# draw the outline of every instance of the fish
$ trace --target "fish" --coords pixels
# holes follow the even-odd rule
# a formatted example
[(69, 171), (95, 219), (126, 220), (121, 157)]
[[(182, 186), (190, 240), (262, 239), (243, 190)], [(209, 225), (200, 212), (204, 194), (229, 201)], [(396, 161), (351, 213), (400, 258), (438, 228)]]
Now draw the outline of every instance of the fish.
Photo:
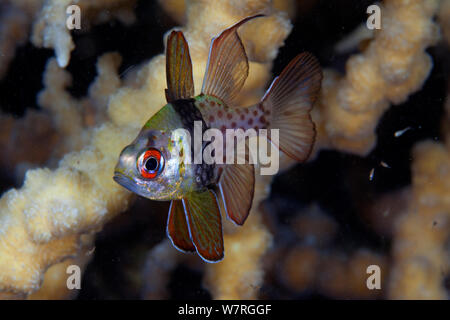
[[(249, 65), (245, 49), (237, 31), (240, 26), (251, 20), (265, 17), (260, 14), (245, 18), (226, 29), (212, 39), (201, 93), (195, 96), (191, 61), (188, 44), (182, 31), (173, 30), (167, 37), (166, 54), (166, 68), (167, 88), (165, 92), (167, 104), (148, 120), (132, 143), (122, 150), (115, 168), (113, 179), (123, 187), (145, 198), (160, 201), (170, 201), (166, 232), (174, 247), (183, 252), (197, 253), (204, 261), (211, 263), (220, 262), (224, 257), (224, 246), (221, 213), (238, 226), (242, 226), (248, 217), (252, 204), (255, 185), (255, 166), (250, 163), (219, 164), (195, 163), (185, 161), (193, 146), (182, 136), (174, 135), (175, 130), (181, 128), (191, 133), (194, 131), (194, 122), (200, 122), (203, 130), (214, 127), (224, 133), (227, 128), (279, 129), (279, 139), (271, 141), (279, 150), (301, 163), (308, 158), (314, 143), (316, 132), (310, 113), (321, 87), (322, 73), (318, 60), (310, 53), (305, 52), (296, 56), (273, 81), (263, 97), (257, 104), (245, 107), (237, 105), (236, 99), (248, 75)], [(204, 143), (198, 152), (202, 152), (208, 143)]]

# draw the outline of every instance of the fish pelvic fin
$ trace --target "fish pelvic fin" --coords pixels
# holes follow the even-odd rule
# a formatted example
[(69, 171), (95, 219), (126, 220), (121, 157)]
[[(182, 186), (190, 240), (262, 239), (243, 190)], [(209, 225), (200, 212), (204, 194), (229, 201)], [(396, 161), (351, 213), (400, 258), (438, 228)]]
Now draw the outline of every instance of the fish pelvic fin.
[(190, 237), (188, 226), (186, 219), (186, 215), (182, 200), (172, 200), (170, 206), (168, 215), (167, 226), (167, 234), (173, 245), (179, 250), (183, 252), (196, 252), (195, 247)]
[(248, 75), (248, 69), (249, 69), (247, 56), (243, 45), (237, 31), (240, 26), (246, 22), (255, 18), (265, 16), (260, 14), (248, 17), (221, 32), (219, 36), (213, 38), (210, 47), (209, 55), (205, 74), (202, 89), (203, 94), (215, 96), (228, 105), (233, 105), (233, 101), (241, 89)]
[(182, 200), (184, 207), (189, 230), (190, 237), (199, 256), (206, 262), (213, 263), (221, 261), (224, 257), (224, 247), (221, 217), (220, 212), (216, 196), (212, 190), (207, 190), (203, 192), (194, 192)]
[(168, 103), (180, 99), (187, 99), (194, 96), (194, 85), (192, 71), (192, 64), (189, 51), (189, 47), (182, 32), (180, 31), (172, 31), (169, 35), (167, 40), (166, 57), (166, 76), (167, 80), (166, 99)]
[(218, 185), (227, 217), (238, 225), (243, 225), (249, 214), (252, 204), (254, 193), (255, 179), (254, 168), (254, 164), (228, 164), (225, 165)]
[(322, 71), (318, 61), (311, 53), (302, 53), (295, 57), (274, 80), (260, 103), (264, 109), (270, 109), (271, 117), (268, 129), (279, 129), (279, 140), (278, 144), (271, 139), (271, 130), (268, 133), (268, 138), (282, 151), (292, 158), (298, 161), (305, 161), (308, 157), (312, 149), (316, 134), (314, 124), (310, 116), (310, 112), (319, 94), (322, 78)]

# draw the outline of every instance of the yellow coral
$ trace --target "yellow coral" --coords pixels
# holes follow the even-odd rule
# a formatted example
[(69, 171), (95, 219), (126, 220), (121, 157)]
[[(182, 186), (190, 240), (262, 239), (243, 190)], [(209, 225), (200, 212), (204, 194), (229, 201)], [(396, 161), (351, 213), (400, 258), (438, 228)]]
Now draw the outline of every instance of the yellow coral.
[(340, 299), (357, 298), (371, 299), (380, 297), (384, 290), (369, 290), (366, 285), (368, 276), (367, 267), (371, 265), (376, 265), (380, 267), (381, 275), (381, 289), (384, 289), (389, 269), (386, 257), (367, 248), (360, 248), (349, 254), (333, 246), (333, 239), (338, 233), (338, 227), (336, 222), (316, 206), (312, 206), (305, 212), (301, 212), (294, 220), (291, 227), (299, 239), (292, 248), (282, 249), (277, 260), (276, 273), (284, 286), (294, 292), (303, 293), (312, 291), (317, 292), (328, 297)]
[[(40, 169), (28, 171), (23, 187), (19, 190), (12, 190), (3, 195), (0, 201), (1, 208), (0, 251), (0, 291), (17, 294), (28, 294), (40, 288), (45, 270), (50, 266), (66, 258), (79, 255), (80, 235), (97, 231), (109, 220), (127, 207), (132, 195), (112, 181), (113, 167), (122, 148), (134, 138), (143, 123), (164, 104), (165, 74), (164, 55), (158, 55), (134, 74), (136, 79), (127, 81), (132, 86), (116, 89), (120, 82), (116, 73), (118, 62), (117, 58), (107, 56), (99, 62), (100, 73), (96, 83), (102, 83), (102, 79), (109, 77), (117, 79), (114, 86), (100, 90), (94, 85), (90, 91), (89, 103), (105, 103), (106, 99), (94, 99), (97, 92), (102, 97), (115, 91), (109, 100), (108, 115), (110, 120), (101, 119), (95, 128), (87, 130), (89, 124), (84, 122), (80, 105), (84, 101), (75, 101), (65, 90), (71, 78), (65, 72), (57, 68), (54, 61), (48, 64), (45, 79), (46, 88), (38, 99), (42, 105), (54, 114), (58, 128), (70, 146), (68, 151), (79, 150), (66, 154), (56, 170)], [(223, 29), (244, 17), (269, 8), (269, 2), (250, 0), (229, 2), (191, 1), (188, 5), (188, 23), (184, 30), (191, 49), (196, 87), (199, 91), (206, 63), (210, 39)], [(249, 79), (243, 93), (261, 94), (269, 78), (270, 62), (276, 49), (280, 46), (290, 30), (290, 25), (284, 17), (266, 19), (268, 25), (279, 30), (280, 37), (266, 49), (273, 54), (263, 57), (264, 63), (251, 63)], [(247, 232), (253, 232), (255, 241), (253, 247), (255, 251), (248, 261), (249, 272), (254, 272), (270, 238), (254, 213), (254, 226), (248, 221)], [(228, 260), (234, 260), (232, 247), (243, 247), (247, 237), (241, 232), (241, 236), (231, 236), (225, 239), (228, 250)], [(244, 40), (247, 45), (256, 49), (267, 40), (263, 35)], [(60, 63), (68, 61), (68, 51), (64, 51)], [(52, 23), (59, 25), (63, 22), (59, 15)], [(253, 291), (247, 296), (256, 296)], [(101, 113), (101, 108), (96, 108), (97, 112)]]
[[(32, 42), (38, 47), (53, 48), (55, 53), (59, 67), (66, 67), (70, 60), (70, 53), (75, 47), (71, 37), (70, 32), (66, 25), (67, 14), (66, 9), (74, 2), (70, 0), (49, 0), (44, 3), (33, 26)], [(109, 8), (108, 12), (112, 12), (112, 17), (116, 17), (129, 24), (135, 20), (132, 11), (135, 1), (119, 0), (90, 1), (82, 0), (75, 3), (80, 7), (80, 11), (83, 27), (86, 27), (88, 21), (94, 21), (99, 9)], [(100, 22), (105, 22), (109, 17), (99, 16)], [(121, 10), (125, 7), (125, 11)]]
[[(26, 119), (47, 119), (51, 116), (54, 121), (48, 136), (60, 135), (41, 151), (54, 150), (51, 155), (39, 157), (38, 164), (46, 163), (55, 169), (28, 170), (23, 188), (7, 191), (0, 200), (0, 298), (68, 298), (71, 294), (65, 286), (66, 267), (73, 262), (83, 267), (87, 262), (86, 251), (90, 248), (95, 234), (104, 224), (129, 206), (134, 197), (112, 181), (113, 166), (121, 149), (132, 140), (143, 123), (165, 103), (165, 57), (161, 54), (129, 73), (123, 82), (117, 73), (121, 58), (113, 53), (103, 55), (98, 62), (98, 76), (85, 98), (75, 99), (65, 90), (71, 81), (70, 73), (58, 67), (68, 64), (73, 43), (65, 25), (67, 1), (51, 0), (43, 4), (39, 1), (17, 0), (10, 2), (17, 8), (24, 8), (28, 19), (39, 10), (49, 15), (37, 15), (32, 37), (35, 44), (56, 49), (56, 58), (49, 61), (44, 76), (44, 89), (39, 96), (39, 103), (46, 113), (29, 115)], [(401, 103), (422, 86), (432, 67), (432, 60), (424, 51), (438, 39), (437, 25), (432, 20), (438, 9), (439, 0), (386, 0), (382, 9), (383, 25), (363, 52), (348, 59), (345, 77), (326, 69), (320, 102), (316, 106), (313, 116), (318, 128), (318, 142), (315, 149), (330, 148), (362, 154), (369, 152), (376, 142), (374, 131), (380, 117), (391, 104)], [(394, 245), (388, 295), (393, 298), (448, 298), (443, 285), (443, 277), (450, 272), (450, 263), (445, 253), (445, 242), (449, 235), (450, 128), (447, 114), (444, 125), (447, 144), (426, 142), (415, 148), (412, 193), (407, 213), (398, 219), (393, 229)], [(245, 16), (263, 12), (270, 14), (267, 18), (253, 20), (239, 30), (251, 60), (249, 77), (239, 101), (243, 105), (252, 103), (259, 99), (270, 77), (271, 63), (292, 27), (285, 14), (274, 10), (270, 0), (221, 1), (191, 0), (185, 8), (179, 5), (180, 1), (163, 1), (165, 8), (180, 21), (185, 17), (187, 24), (182, 28), (190, 45), (196, 93), (200, 90), (211, 37)], [(258, 177), (252, 212), (244, 227), (238, 228), (225, 222), (226, 259), (218, 264), (206, 265), (205, 284), (215, 298), (242, 299), (257, 299), (263, 279), (262, 257), (272, 243), (272, 237), (264, 225), (258, 211), (258, 202), (267, 196), (270, 179)], [(384, 275), (388, 268), (387, 258), (361, 248), (350, 255), (337, 252), (326, 253), (315, 247), (296, 246), (281, 261), (285, 285), (295, 292), (313, 288), (330, 297), (379, 298), (380, 292), (369, 291), (365, 285), (367, 264), (379, 264)], [(174, 249), (168, 250), (169, 242), (165, 241), (154, 249), (148, 257), (149, 272), (155, 271), (155, 261), (168, 260), (166, 265), (158, 270), (162, 277), (145, 289), (146, 298), (161, 297), (170, 271), (181, 256)], [(133, 1), (79, 1), (89, 23), (103, 17), (96, 15), (101, 8), (114, 8), (117, 15), (128, 21), (132, 20), (131, 8)], [(0, 35), (0, 46), (6, 50), (3, 67), (12, 56), (14, 47), (24, 39), (27, 27), (26, 19), (0, 21), (11, 30)], [(304, 219), (296, 226), (298, 233), (326, 234), (330, 237), (320, 237), (320, 244), (326, 246), (335, 231), (335, 224)], [(20, 128), (20, 123), (2, 115), (0, 122), (8, 125), (0, 134), (0, 144), (7, 145), (8, 133)], [(446, 31), (449, 1), (444, 0), (439, 20)], [(294, 1), (274, 1), (280, 7), (295, 6)], [(17, 151), (17, 161), (26, 161), (26, 156)], [(283, 168), (293, 162), (282, 157)]]
[(67, 272), (69, 266), (78, 266), (82, 271), (92, 257), (94, 249), (91, 249), (94, 238), (93, 234), (92, 234), (82, 236), (80, 253), (75, 257), (64, 260), (63, 262), (52, 265), (46, 272), (44, 278), (42, 287), (37, 291), (28, 296), (28, 299), (32, 300), (55, 299), (68, 299), (75, 298), (78, 291), (78, 289), (69, 290), (67, 286), (68, 273)]
[(375, 38), (368, 46), (363, 53), (351, 57), (346, 64), (347, 74), (343, 77), (339, 76), (332, 72), (325, 72), (324, 84), (320, 100), (312, 114), (318, 129), (318, 140), (315, 146), (316, 151), (322, 148), (333, 148), (358, 154), (365, 155), (372, 150), (376, 142), (375, 129), (379, 119), (391, 103), (398, 104), (405, 101), (410, 94), (418, 90), (427, 78), (432, 66), (431, 58), (424, 50), (438, 40), (438, 27), (432, 20), (439, 7), (439, 0), (386, 0), (382, 8), (382, 28), (375, 33)]
[(266, 197), (268, 191), (266, 187), (270, 180), (267, 176), (264, 177), (258, 176), (256, 183), (255, 195), (252, 208), (248, 220), (245, 224), (233, 233), (224, 235), (224, 241), (226, 253), (226, 258), (220, 263), (207, 266), (205, 283), (211, 293), (215, 299), (256, 299), (263, 282), (262, 256), (267, 250), (271, 243), (272, 238), (270, 234), (263, 224), (257, 208), (257, 204)]
[(397, 220), (394, 233), (395, 240), (393, 252), (394, 266), (391, 276), (390, 289), (390, 297), (397, 299), (449, 299), (444, 284), (445, 275), (450, 272), (450, 258), (448, 254), (447, 242), (450, 235), (450, 144), (447, 140), (447, 146), (439, 143), (429, 142), (424, 142), (415, 147), (414, 152), (412, 197), (406, 214)]

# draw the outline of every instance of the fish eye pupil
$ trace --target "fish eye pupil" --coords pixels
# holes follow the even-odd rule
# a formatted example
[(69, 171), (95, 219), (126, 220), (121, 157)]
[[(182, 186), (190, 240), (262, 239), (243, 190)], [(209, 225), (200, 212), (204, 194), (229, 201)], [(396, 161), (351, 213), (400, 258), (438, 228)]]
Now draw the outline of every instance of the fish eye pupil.
[(145, 167), (147, 171), (155, 171), (158, 167), (158, 160), (156, 158), (152, 157), (149, 157), (145, 163)]

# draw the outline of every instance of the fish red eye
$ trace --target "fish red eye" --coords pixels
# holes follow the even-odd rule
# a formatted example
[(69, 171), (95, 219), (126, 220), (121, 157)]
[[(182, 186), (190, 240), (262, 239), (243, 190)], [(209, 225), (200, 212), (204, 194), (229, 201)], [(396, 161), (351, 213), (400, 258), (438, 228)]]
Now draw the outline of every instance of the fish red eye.
[(142, 176), (147, 179), (152, 179), (156, 177), (160, 173), (161, 173), (164, 167), (164, 158), (160, 151), (156, 149), (152, 148), (142, 153), (138, 159), (137, 164), (138, 169)]

